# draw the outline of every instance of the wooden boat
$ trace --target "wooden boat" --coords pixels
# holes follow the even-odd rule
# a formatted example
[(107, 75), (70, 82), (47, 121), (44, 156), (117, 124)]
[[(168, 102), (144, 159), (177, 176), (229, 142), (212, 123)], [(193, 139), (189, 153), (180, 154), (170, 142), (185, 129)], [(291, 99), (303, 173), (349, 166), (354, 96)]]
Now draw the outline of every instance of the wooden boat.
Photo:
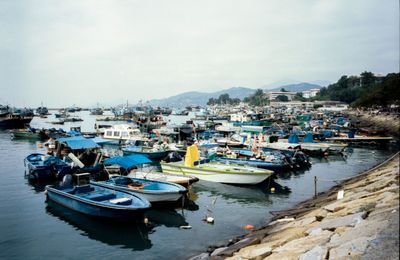
[(30, 123), (33, 118), (34, 117), (28, 116), (22, 116), (10, 114), (4, 116), (0, 116), (0, 129), (9, 129), (22, 128), (26, 125)]
[(91, 182), (103, 187), (108, 187), (116, 189), (121, 191), (133, 193), (138, 193), (151, 202), (166, 202), (164, 201), (173, 202), (179, 200), (183, 194), (187, 193), (187, 189), (180, 185), (173, 183), (144, 179), (128, 177), (126, 176), (111, 176), (109, 180), (105, 181), (95, 182)]
[(198, 149), (196, 145), (191, 145), (187, 150), (184, 162), (177, 162), (165, 163), (161, 162), (162, 171), (169, 173), (180, 173), (197, 177), (201, 180), (231, 184), (257, 184), (265, 180), (273, 174), (273, 171), (251, 167), (213, 162), (207, 159), (203, 160), (200, 160)]
[(45, 107), (42, 105), (36, 109), (36, 113), (41, 116), (45, 115), (49, 115), (49, 111), (48, 111), (47, 107)]
[(41, 180), (42, 179), (60, 179), (67, 174), (71, 173), (72, 169), (71, 165), (54, 156), (51, 156), (38, 153), (33, 153), (28, 156), (24, 159), (24, 163), (28, 170), (28, 178), (31, 179)]
[(27, 139), (44, 140), (48, 138), (48, 136), (45, 131), (45, 130), (36, 129), (28, 127), (29, 128), (23, 129), (15, 129), (11, 131), (11, 133), (14, 139)]
[(117, 219), (139, 219), (143, 217), (145, 210), (149, 209), (151, 205), (149, 201), (139, 195), (116, 190), (109, 187), (104, 187), (94, 183), (89, 183), (89, 173), (84, 173), (82, 174), (76, 174), (78, 180), (78, 184), (74, 186), (66, 185), (63, 187), (62, 185), (46, 186), (46, 194), (48, 199), (58, 203), (66, 207), (84, 214), (99, 217)]

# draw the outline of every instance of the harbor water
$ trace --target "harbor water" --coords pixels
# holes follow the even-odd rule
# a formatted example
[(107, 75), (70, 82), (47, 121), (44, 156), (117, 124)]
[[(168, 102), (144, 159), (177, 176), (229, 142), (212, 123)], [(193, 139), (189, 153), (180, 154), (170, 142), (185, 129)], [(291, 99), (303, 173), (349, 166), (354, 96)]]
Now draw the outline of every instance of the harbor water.
[[(111, 258), (124, 259), (184, 259), (205, 251), (208, 246), (225, 242), (233, 237), (248, 232), (243, 227), (249, 224), (259, 227), (266, 223), (272, 216), (270, 212), (287, 209), (302, 201), (314, 196), (314, 175), (319, 179), (317, 184), (318, 192), (325, 191), (336, 184), (335, 180), (342, 180), (368, 169), (389, 157), (393, 153), (389, 150), (375, 150), (364, 148), (349, 149), (347, 156), (330, 156), (320, 159), (312, 158), (312, 165), (310, 169), (301, 171), (282, 173), (260, 185), (252, 186), (236, 186), (200, 181), (194, 184), (190, 192), (191, 201), (183, 209), (178, 206), (174, 208), (165, 207), (150, 210), (147, 214), (149, 224), (138, 224), (126, 222), (117, 222), (101, 220), (80, 214), (53, 203), (46, 202), (44, 192), (44, 183), (30, 183), (24, 176), (25, 170), (23, 159), (31, 153), (44, 151), (38, 145), (39, 141), (13, 140), (8, 130), (0, 130), (0, 174), (1, 178), (0, 201), (0, 259), (44, 259), (48, 258), (87, 259)], [(62, 127), (68, 130), (70, 126), (81, 126), (83, 131), (93, 131), (96, 116), (90, 116), (87, 110), (75, 114), (83, 118), (83, 122), (66, 123)], [(55, 127), (46, 121), (53, 121), (49, 118), (33, 118), (32, 127)], [(170, 123), (182, 123), (189, 117), (170, 117)], [(207, 214), (216, 220), (213, 224), (206, 223), (204, 219)], [(192, 226), (183, 230), (182, 226)]]

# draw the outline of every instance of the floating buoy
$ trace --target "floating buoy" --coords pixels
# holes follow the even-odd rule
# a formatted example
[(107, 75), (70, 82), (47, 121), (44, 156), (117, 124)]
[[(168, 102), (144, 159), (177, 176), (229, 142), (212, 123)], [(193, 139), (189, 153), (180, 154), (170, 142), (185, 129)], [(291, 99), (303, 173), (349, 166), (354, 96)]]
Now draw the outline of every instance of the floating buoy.
[(180, 226), (180, 229), (190, 229), (193, 227), (189, 225), (184, 226), (186, 225), (182, 226)]
[(273, 187), (270, 189), (271, 193), (274, 193), (275, 192), (275, 188)]
[(212, 217), (207, 217), (206, 220), (207, 223), (214, 223), (214, 218)]
[(254, 226), (249, 224), (247, 224), (244, 228), (247, 230), (253, 230), (254, 228)]

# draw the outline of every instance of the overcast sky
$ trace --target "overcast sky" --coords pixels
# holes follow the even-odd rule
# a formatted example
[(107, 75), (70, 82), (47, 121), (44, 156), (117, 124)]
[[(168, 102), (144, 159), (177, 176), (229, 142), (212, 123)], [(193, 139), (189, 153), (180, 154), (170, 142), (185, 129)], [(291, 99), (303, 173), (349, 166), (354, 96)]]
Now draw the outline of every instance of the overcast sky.
[(1, 0), (0, 5), (0, 102), (18, 106), (38, 106), (42, 100), (45, 106), (68, 106), (74, 104), (81, 106), (90, 106), (99, 102), (105, 104), (161, 98), (189, 91), (213, 91), (238, 86), (257, 88), (277, 81), (288, 80), (306, 81), (325, 80), (336, 82), (341, 75), (358, 74), (365, 70), (380, 73), (399, 72), (399, 0), (306, 0), (300, 1), (268, 0), (203, 0), (199, 1), (183, 0), (179, 1), (99, 0)]

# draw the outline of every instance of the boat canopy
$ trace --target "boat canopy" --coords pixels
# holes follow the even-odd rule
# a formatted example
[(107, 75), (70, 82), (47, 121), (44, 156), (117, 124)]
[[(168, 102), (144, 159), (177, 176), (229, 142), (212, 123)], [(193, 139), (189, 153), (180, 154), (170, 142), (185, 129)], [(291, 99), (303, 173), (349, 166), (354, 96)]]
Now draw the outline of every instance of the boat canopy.
[(84, 138), (83, 136), (75, 136), (73, 137), (64, 137), (57, 139), (58, 142), (63, 143), (64, 143), (73, 150), (84, 149), (90, 149), (97, 148), (100, 146), (97, 144), (91, 139)]
[(105, 160), (104, 163), (106, 165), (118, 165), (127, 170), (135, 166), (139, 165), (152, 163), (152, 161), (147, 157), (143, 155), (139, 155), (135, 154), (136, 155), (122, 156), (116, 156)]

